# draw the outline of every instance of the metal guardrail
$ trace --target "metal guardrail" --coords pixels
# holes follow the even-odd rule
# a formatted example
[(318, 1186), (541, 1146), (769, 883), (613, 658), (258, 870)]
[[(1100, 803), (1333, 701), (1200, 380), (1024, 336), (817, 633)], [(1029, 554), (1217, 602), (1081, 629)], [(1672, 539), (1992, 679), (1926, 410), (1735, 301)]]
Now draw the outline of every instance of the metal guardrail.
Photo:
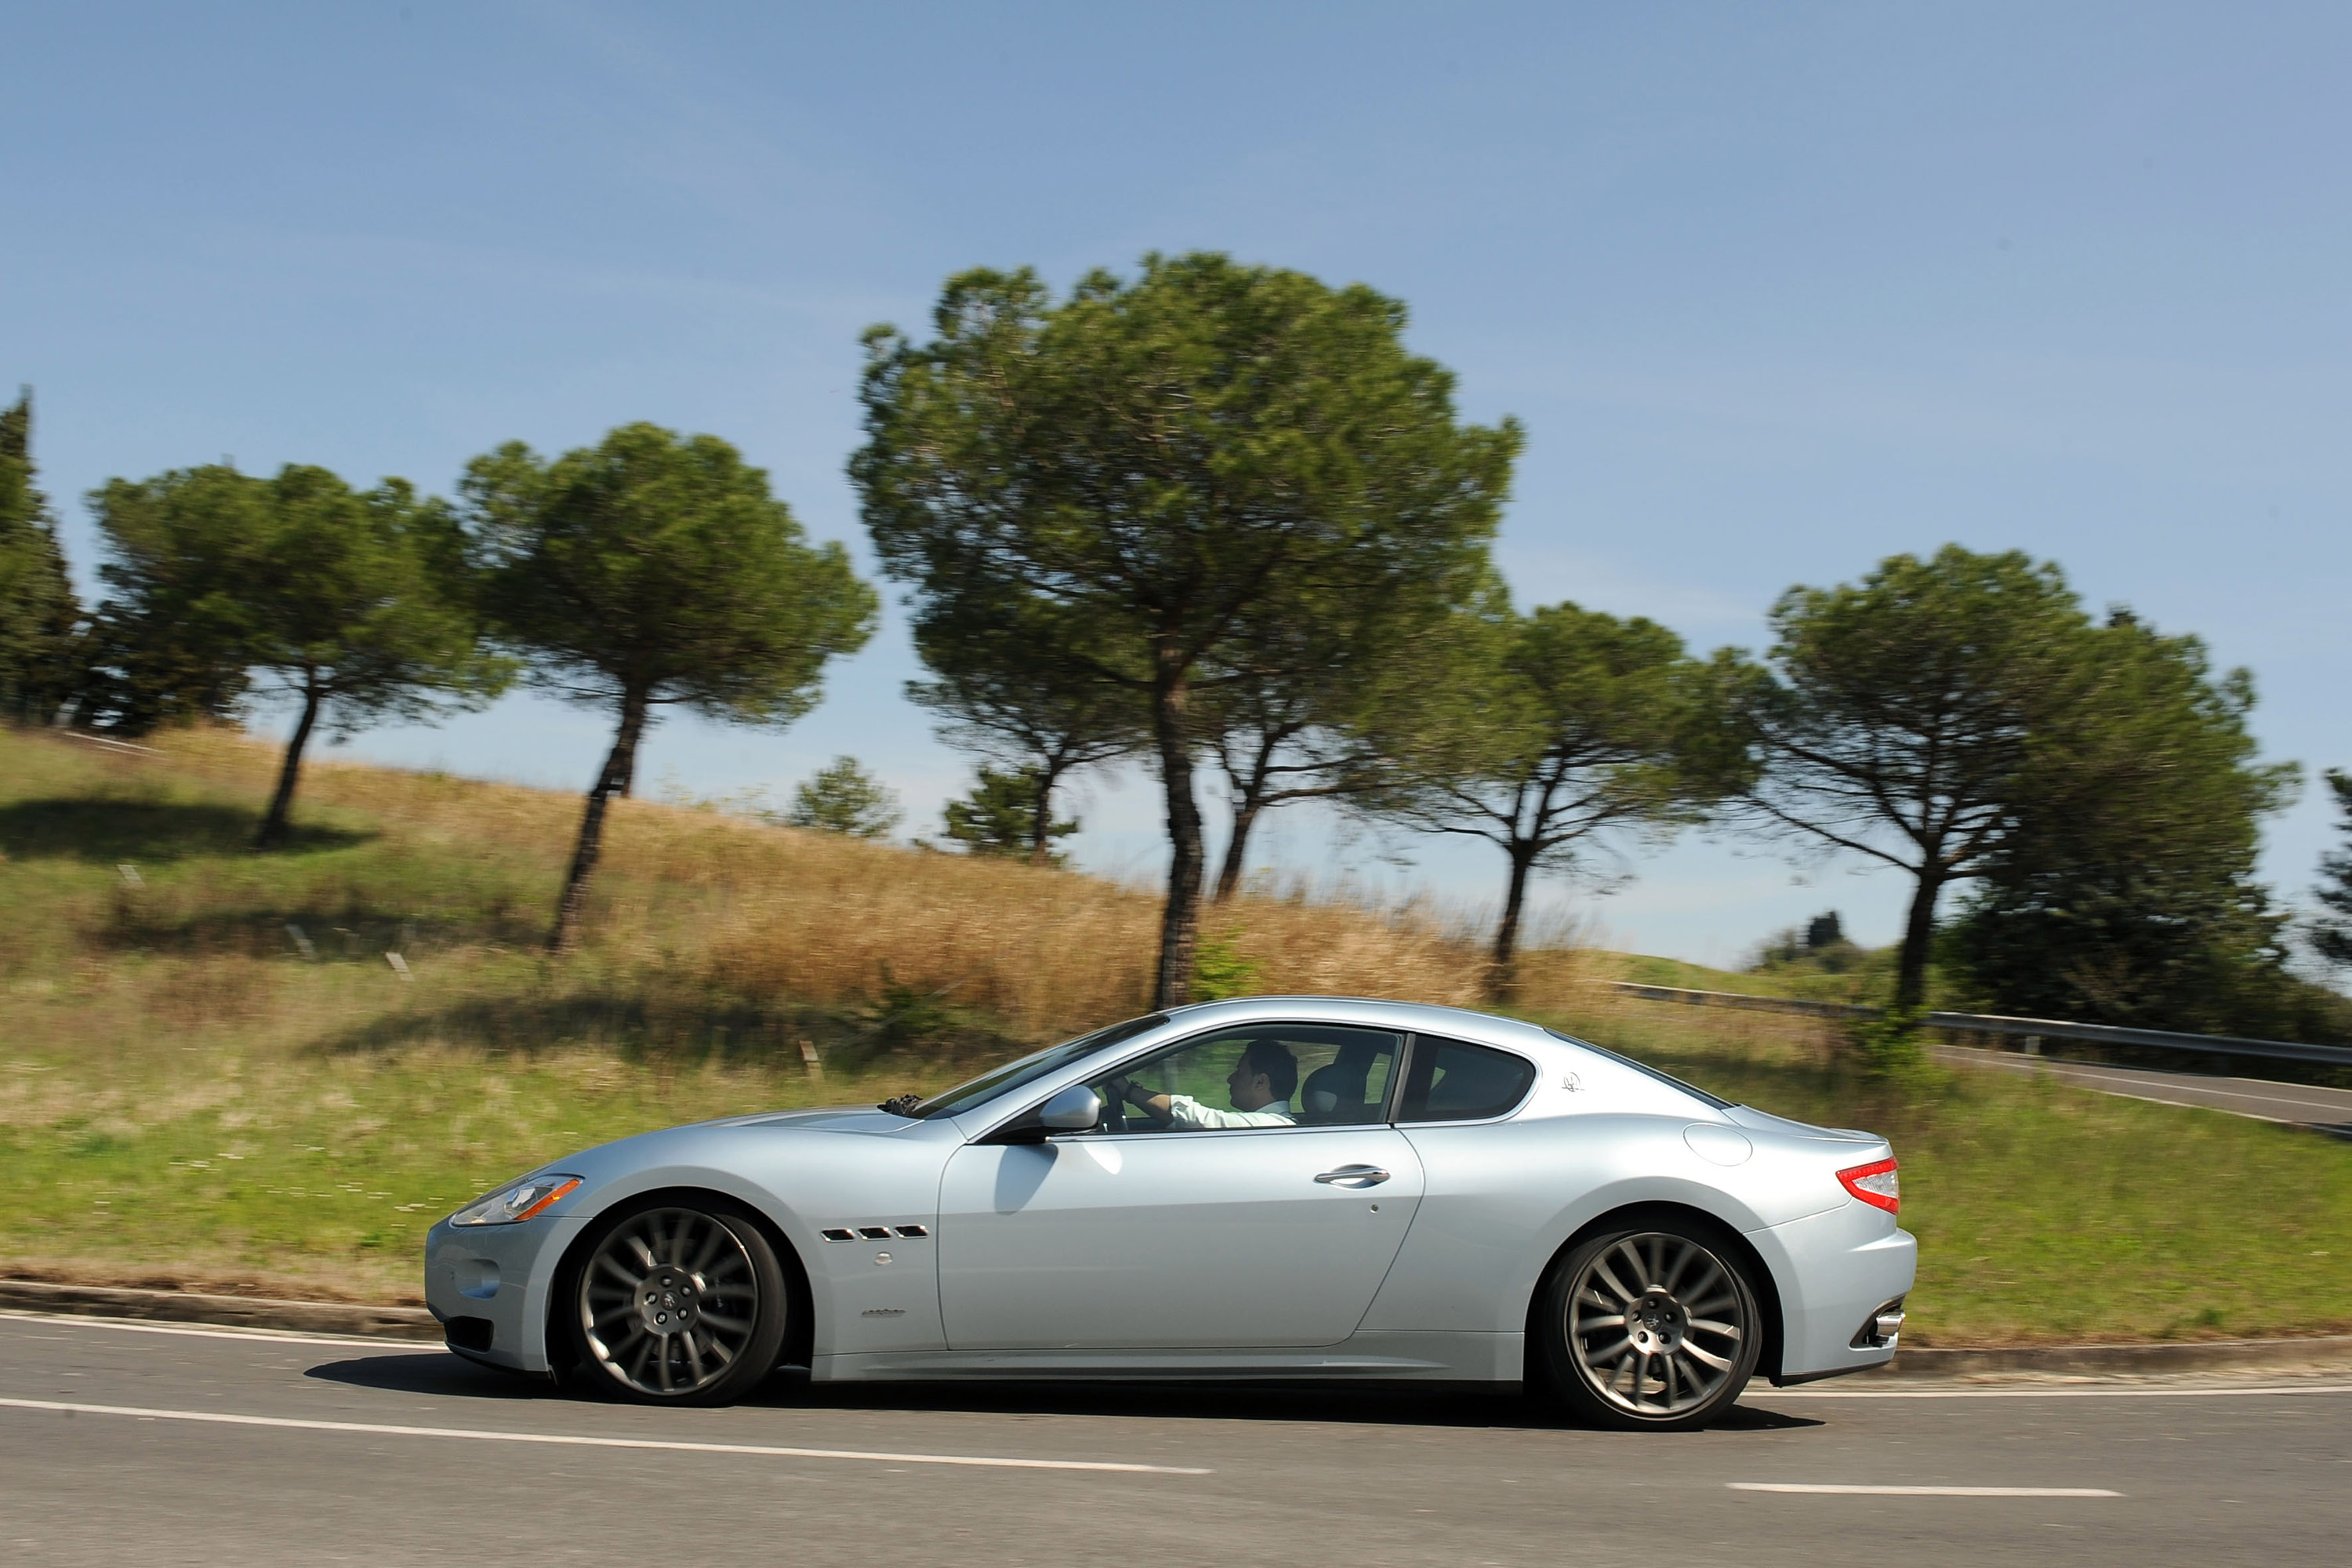
[[(2077, 1040), (2091, 1043), (2218, 1055), (2311, 1062), (2352, 1068), (2352, 1047), (2149, 1030), (2063, 1021), (1931, 1011), (1921, 1019), (1926, 1026), (1956, 1032)], [(1881, 1010), (1871, 1006), (1613, 982), (1605, 984), (1612, 992), (1646, 1000), (1837, 1018), (1877, 1017)]]

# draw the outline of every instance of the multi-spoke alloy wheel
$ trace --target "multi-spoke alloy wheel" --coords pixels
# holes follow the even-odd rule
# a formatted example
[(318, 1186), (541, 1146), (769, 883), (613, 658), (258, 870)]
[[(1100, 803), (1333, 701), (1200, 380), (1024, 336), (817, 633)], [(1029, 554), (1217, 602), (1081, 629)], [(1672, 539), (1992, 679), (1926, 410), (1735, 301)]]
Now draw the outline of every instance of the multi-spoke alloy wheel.
[(773, 1249), (749, 1217), (714, 1205), (710, 1208), (667, 1205), (625, 1210), (604, 1220), (588, 1244), (571, 1295), (581, 1362), (625, 1395), (651, 1403), (718, 1404), (740, 1395), (772, 1369), (782, 1340), (785, 1308), (784, 1282)]
[(1612, 1426), (1647, 1428), (1699, 1426), (1737, 1399), (1755, 1368), (1759, 1336), (1754, 1294), (1739, 1268), (1721, 1247), (1674, 1228), (1599, 1236), (1575, 1249), (1558, 1270), (1548, 1296), (1546, 1347), (1559, 1390), (1585, 1414)]

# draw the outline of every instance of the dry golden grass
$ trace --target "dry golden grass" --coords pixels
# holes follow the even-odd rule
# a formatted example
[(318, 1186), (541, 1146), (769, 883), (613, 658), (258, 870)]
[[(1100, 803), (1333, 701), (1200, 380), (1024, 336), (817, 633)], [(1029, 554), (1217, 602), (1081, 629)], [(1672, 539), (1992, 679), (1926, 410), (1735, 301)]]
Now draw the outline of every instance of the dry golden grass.
[[(915, 865), (877, 866), (877, 856), (908, 857), (846, 843), (810, 843), (799, 835), (768, 846), (779, 873), (766, 884), (746, 889), (711, 922), (708, 959), (712, 978), (734, 989), (830, 1000), (859, 994), (887, 970), (895, 983), (983, 1011), (1025, 1038), (1074, 1032), (1103, 1019), (1145, 1011), (1160, 913), (1158, 900), (1090, 879), (1020, 866), (920, 857)], [(1413, 997), (1468, 1004), (1476, 998), (1477, 959), (1439, 933), (1408, 920), (1381, 919), (1360, 910), (1247, 899), (1209, 912), (1205, 933), (1253, 971), (1253, 990)]]
[[(834, 1005), (874, 1000), (887, 984), (939, 996), (985, 1016), (1017, 1039), (1062, 1036), (1145, 1009), (1160, 912), (1159, 897), (1079, 873), (879, 844), (776, 826), (695, 807), (630, 799), (611, 814), (587, 947), (602, 962), (691, 973), (734, 994)], [(1202, 935), (1247, 966), (1253, 992), (1388, 996), (1471, 1005), (1479, 1000), (1485, 967), (1482, 947), (1441, 911), (1415, 905), (1386, 910), (1297, 897), (1247, 895), (1203, 912)], [(422, 849), (492, 844), (532, 857), (550, 879), (561, 869), (581, 809), (575, 796), (326, 760), (308, 773), (305, 804), (362, 812)], [(274, 755), (235, 732), (211, 730), (166, 739), (172, 766), (257, 793), (267, 784)], [(1530, 953), (1524, 967), (1529, 1004), (1561, 1002), (1587, 977), (1582, 952), (1559, 949)]]

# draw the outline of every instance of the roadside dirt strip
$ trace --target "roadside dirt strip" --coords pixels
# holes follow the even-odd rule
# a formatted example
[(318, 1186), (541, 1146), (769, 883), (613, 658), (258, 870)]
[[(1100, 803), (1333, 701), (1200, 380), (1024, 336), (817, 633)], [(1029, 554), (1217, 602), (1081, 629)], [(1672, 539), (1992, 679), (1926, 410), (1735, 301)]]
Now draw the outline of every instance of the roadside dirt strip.
[(165, 1321), (440, 1342), (441, 1327), (424, 1308), (326, 1301), (275, 1300), (226, 1295), (0, 1279), (0, 1310)]

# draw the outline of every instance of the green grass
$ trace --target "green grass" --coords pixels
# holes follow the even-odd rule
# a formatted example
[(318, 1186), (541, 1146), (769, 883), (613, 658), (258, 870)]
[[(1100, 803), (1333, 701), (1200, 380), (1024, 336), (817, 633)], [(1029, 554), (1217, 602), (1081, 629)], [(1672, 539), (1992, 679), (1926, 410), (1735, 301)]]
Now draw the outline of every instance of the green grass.
[[(412, 778), (372, 795), (355, 773), (301, 814), (302, 834), (282, 852), (247, 849), (268, 760), (229, 767), (209, 751), (138, 764), (0, 733), (0, 1272), (401, 1300), (415, 1296), (418, 1241), (439, 1214), (549, 1157), (640, 1130), (710, 1116), (938, 1088), (1033, 1042), (1032, 1036), (885, 980), (870, 1000), (725, 989), (696, 961), (716, 918), (701, 872), (614, 873), (599, 935), (578, 958), (550, 962), (535, 947), (573, 807), (453, 781)], [(1553, 997), (1549, 1020), (1780, 1115), (1888, 1134), (1905, 1163), (1905, 1222), (1923, 1242), (1915, 1335), (1945, 1343), (2255, 1335), (2352, 1328), (2352, 1145), (2216, 1113), (2143, 1104), (2001, 1074), (1898, 1086), (1853, 1070), (1811, 1019), (1664, 1007), (1570, 988)], [(1612, 956), (1590, 969), (1658, 984), (1761, 990), (1772, 979)], [(801, 1064), (800, 1039), (823, 1051), (829, 1078), (817, 1082)], [(894, 876), (931, 875), (929, 858), (891, 860)], [(381, 956), (402, 951), (417, 978), (404, 982)]]
[[(1663, 957), (1629, 953), (1610, 955), (1619, 965), (1618, 979), (1643, 984), (1828, 1002), (1880, 1005), (1887, 1001), (1893, 990), (1895, 952), (1891, 948), (1870, 951), (1849, 949), (1849, 966), (1831, 970), (1813, 958), (1769, 963), (1749, 970), (1728, 971)], [(1930, 972), (1931, 1005), (1949, 1005), (1938, 993), (1937, 978)]]
[(493, 1062), (426, 1053), (284, 1062), (217, 1055), (184, 1072), (154, 1074), (150, 1098), (116, 1093), (62, 1065), (11, 1060), (11, 1076), (42, 1075), (52, 1103), (89, 1107), (0, 1129), (0, 1254), (19, 1273), (179, 1281), (398, 1299), (414, 1298), (423, 1234), (445, 1212), (551, 1155), (657, 1126), (763, 1107), (817, 1101), (861, 1087), (837, 1084), (828, 1097), (803, 1079), (709, 1063), (660, 1073), (586, 1051)]

